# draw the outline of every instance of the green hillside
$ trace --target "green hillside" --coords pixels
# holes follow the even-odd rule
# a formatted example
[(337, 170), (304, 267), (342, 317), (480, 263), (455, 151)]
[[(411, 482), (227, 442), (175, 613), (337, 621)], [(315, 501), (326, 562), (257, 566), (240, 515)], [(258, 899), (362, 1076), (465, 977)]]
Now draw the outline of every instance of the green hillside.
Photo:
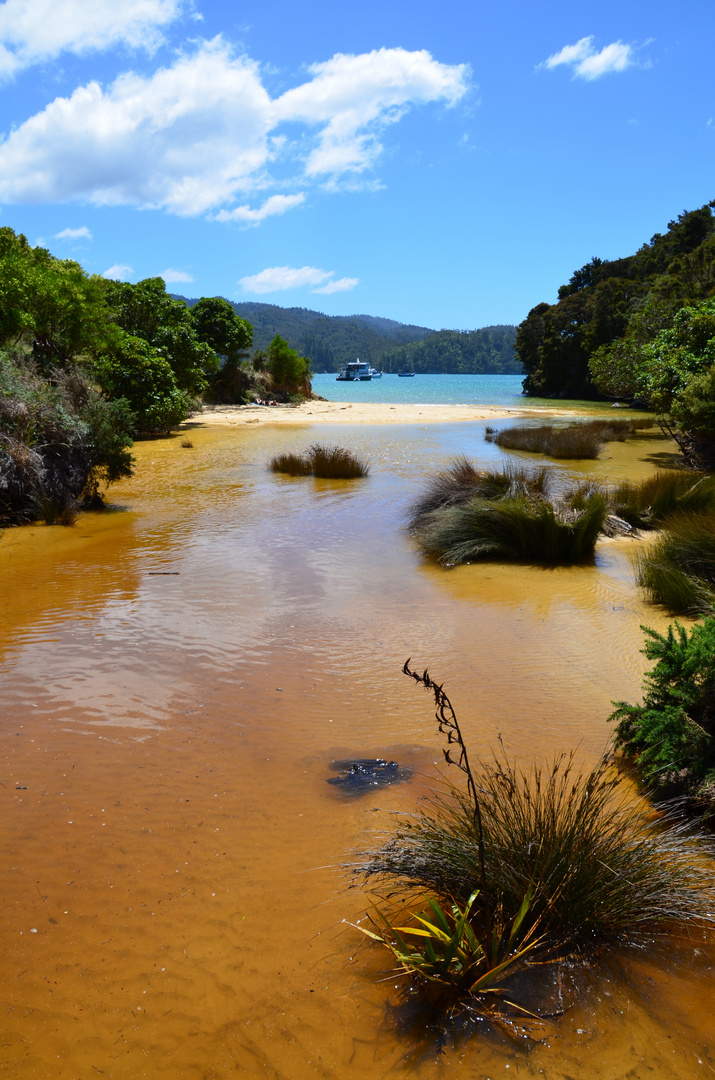
[[(313, 372), (336, 372), (341, 364), (359, 357), (379, 369), (397, 371), (404, 366), (422, 373), (521, 373), (523, 369), (514, 352), (515, 326), (496, 326), (471, 331), (435, 330), (370, 315), (330, 316), (305, 308), (288, 308), (256, 302), (232, 303), (237, 315), (251, 323), (254, 329), (254, 347), (265, 350), (277, 333), (310, 359)], [(197, 301), (177, 296), (191, 306)]]

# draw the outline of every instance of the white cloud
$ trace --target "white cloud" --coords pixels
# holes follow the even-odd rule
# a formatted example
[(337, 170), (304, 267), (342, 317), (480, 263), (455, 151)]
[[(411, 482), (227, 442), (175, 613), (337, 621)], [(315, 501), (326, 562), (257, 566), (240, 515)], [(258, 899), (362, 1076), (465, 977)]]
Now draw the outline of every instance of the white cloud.
[(336, 292), (349, 291), (359, 284), (359, 278), (354, 278), (345, 277), (340, 279), (329, 282), (321, 287), (310, 290), (314, 293), (323, 294), (331, 294)]
[(167, 283), (190, 283), (194, 281), (194, 277), (186, 272), (172, 268), (167, 268), (158, 275)]
[(351, 289), (360, 282), (358, 278), (344, 278), (333, 281), (334, 271), (327, 271), (314, 267), (306, 266), (299, 268), (284, 266), (268, 268), (255, 275), (244, 277), (238, 282), (247, 293), (262, 294), (310, 286), (323, 286), (310, 289), (312, 292), (324, 294)]
[[(184, 216), (224, 209), (221, 218), (254, 223), (298, 205), (302, 195), (270, 196), (260, 209), (250, 209), (245, 196), (275, 183), (268, 171), (272, 162), (281, 157), (282, 185), (320, 179), (335, 187), (339, 177), (363, 172), (374, 165), (383, 148), (376, 135), (388, 125), (397, 121), (409, 107), (437, 101), (453, 106), (467, 91), (469, 69), (464, 65), (443, 65), (426, 53), (386, 48), (359, 56), (339, 55), (311, 69), (312, 79), (271, 101), (257, 64), (247, 57), (236, 57), (219, 37), (147, 77), (127, 72), (105, 89), (97, 81), (78, 88), (69, 98), (58, 98), (16, 128), (0, 144), (0, 201), (7, 203), (41, 203), (80, 200), (97, 205), (131, 205), (164, 209)], [(276, 129), (289, 123), (299, 127), (299, 138), (285, 139)], [(241, 204), (230, 210), (230, 204), (243, 197)]]
[(18, 71), (35, 63), (45, 61), (64, 52), (79, 53), (107, 49), (122, 44), (151, 51), (161, 43), (162, 37), (159, 28), (175, 20), (181, 12), (181, 0), (90, 0), (8, 0), (0, 5), (0, 76), (10, 77)]
[(221, 210), (215, 216), (215, 220), (223, 222), (232, 221), (244, 222), (248, 225), (257, 225), (268, 216), (281, 215), (287, 211), (302, 204), (306, 198), (304, 192), (293, 195), (276, 195), (269, 197), (259, 209), (252, 209), (247, 205), (243, 205), (230, 210)]
[(59, 240), (84, 239), (92, 241), (93, 237), (88, 227), (84, 226), (77, 228), (66, 228), (54, 235), (54, 239)]
[(307, 176), (362, 171), (372, 165), (383, 148), (375, 135), (382, 127), (398, 121), (410, 105), (441, 101), (452, 106), (465, 94), (470, 73), (467, 65), (445, 65), (435, 61), (426, 50), (411, 52), (401, 48), (382, 49), (359, 55), (336, 54), (327, 62), (312, 65), (309, 69), (314, 79), (288, 91), (274, 102), (276, 116), (281, 119), (323, 125), (317, 145), (309, 155), (306, 166)]
[(615, 42), (598, 51), (593, 47), (594, 36), (587, 36), (572, 45), (565, 46), (557, 53), (551, 56), (539, 66), (551, 70), (564, 64), (573, 68), (574, 76), (590, 81), (609, 73), (622, 71), (634, 65), (633, 47), (620, 41)]
[(124, 264), (114, 264), (103, 272), (102, 276), (109, 279), (123, 281), (127, 279), (132, 274), (133, 270), (131, 266)]

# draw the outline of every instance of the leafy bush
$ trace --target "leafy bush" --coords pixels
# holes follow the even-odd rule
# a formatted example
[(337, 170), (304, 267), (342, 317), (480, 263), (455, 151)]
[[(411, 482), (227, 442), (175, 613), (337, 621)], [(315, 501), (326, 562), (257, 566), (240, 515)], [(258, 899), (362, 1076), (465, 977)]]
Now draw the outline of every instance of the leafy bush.
[(661, 536), (647, 549), (639, 553), (636, 560), (638, 584), (645, 589), (652, 601), (663, 605), (674, 614), (712, 612), (715, 608), (715, 510), (708, 513), (684, 512), (670, 517), (666, 523), (667, 527)]
[(310, 361), (291, 348), (281, 336), (276, 334), (267, 351), (266, 367), (272, 377), (275, 389), (291, 395), (299, 394), (307, 396), (311, 393), (310, 380)]
[(53, 369), (42, 375), (34, 362), (26, 357), (0, 354), (0, 520), (16, 523), (38, 519), (72, 523), (79, 499), (96, 499), (99, 486), (132, 474), (132, 460), (129, 450), (133, 417), (125, 401), (109, 402), (100, 397), (77, 368)]
[(693, 626), (690, 633), (676, 622), (664, 635), (643, 626), (647, 638), (643, 652), (648, 659), (657, 661), (654, 666), (643, 678), (643, 705), (615, 702), (616, 709), (609, 719), (616, 723), (615, 744), (631, 756), (642, 779), (654, 788), (702, 799), (708, 803), (711, 813), (715, 808), (715, 617), (710, 617)]
[(112, 348), (98, 358), (94, 370), (103, 392), (110, 399), (125, 399), (135, 416), (135, 430), (137, 434), (169, 431), (188, 416), (193, 402), (178, 386), (170, 365), (158, 350), (141, 338), (119, 331)]
[(271, 471), (303, 476), (312, 475), (319, 478), (334, 479), (346, 479), (361, 478), (369, 475), (369, 466), (350, 451), (336, 446), (325, 446), (321, 444), (313, 444), (303, 456), (291, 453), (277, 455), (271, 459), (270, 465)]

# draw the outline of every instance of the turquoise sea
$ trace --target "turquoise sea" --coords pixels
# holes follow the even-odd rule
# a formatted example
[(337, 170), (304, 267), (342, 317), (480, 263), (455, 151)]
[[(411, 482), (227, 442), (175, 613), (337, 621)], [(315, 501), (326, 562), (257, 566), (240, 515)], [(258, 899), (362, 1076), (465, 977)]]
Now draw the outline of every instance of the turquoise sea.
[(330, 401), (398, 404), (447, 405), (487, 405), (508, 407), (528, 403), (521, 395), (523, 375), (496, 375), (418, 374), (411, 378), (401, 378), (394, 374), (384, 374), (382, 378), (364, 382), (346, 382), (336, 381), (335, 373), (312, 375), (313, 391)]
[(509, 408), (523, 406), (532, 408), (592, 410), (599, 413), (610, 409), (610, 404), (602, 402), (550, 399), (521, 396), (523, 375), (468, 374), (418, 374), (411, 378), (401, 378), (394, 374), (383, 374), (382, 378), (364, 382), (350, 382), (336, 381), (335, 372), (312, 375), (312, 391), (329, 401), (373, 403), (470, 406), (481, 405)]

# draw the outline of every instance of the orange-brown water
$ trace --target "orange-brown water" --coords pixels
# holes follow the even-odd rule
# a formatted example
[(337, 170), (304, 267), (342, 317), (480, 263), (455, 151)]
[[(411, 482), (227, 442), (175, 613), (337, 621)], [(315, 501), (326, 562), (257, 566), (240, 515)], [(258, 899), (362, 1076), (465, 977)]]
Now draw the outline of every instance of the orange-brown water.
[[(527, 760), (576, 746), (589, 762), (606, 746), (611, 698), (636, 698), (643, 669), (641, 622), (662, 628), (668, 620), (641, 601), (632, 585), (628, 542), (603, 544), (596, 566), (554, 571), (485, 565), (447, 571), (422, 564), (399, 525), (425, 470), (461, 450), (488, 462), (503, 456), (483, 439), (483, 425), (434, 425), (319, 432), (370, 457), (372, 478), (347, 484), (279, 478), (265, 469), (272, 452), (305, 448), (315, 434), (309, 429), (194, 429), (192, 450), (175, 438), (140, 444), (136, 478), (111, 490), (113, 511), (82, 515), (74, 527), (7, 529), (0, 537), (2, 718), (0, 794), (3, 804), (0, 994), (0, 1075), (24, 1078), (225, 1078), (256, 1074), (282, 1078), (453, 1077), (690, 1078), (715, 1074), (713, 954), (700, 940), (671, 943), (664, 949), (599, 959), (572, 1009), (530, 1050), (496, 1034), (474, 1034), (439, 1054), (433, 1034), (405, 1024), (393, 983), (379, 982), (386, 961), (342, 922), (359, 917), (368, 902), (360, 890), (347, 891), (337, 866), (376, 830), (390, 826), (389, 811), (410, 811), (439, 776), (441, 752), (427, 696), (399, 671), (408, 655), (446, 683), (473, 751), (488, 751), (500, 732), (508, 750)], [(388, 756), (412, 767), (415, 779), (351, 801), (326, 782), (332, 758)], [(617, 478), (643, 475), (673, 454), (669, 443), (645, 438), (608, 447), (604, 460), (564, 471)]]

